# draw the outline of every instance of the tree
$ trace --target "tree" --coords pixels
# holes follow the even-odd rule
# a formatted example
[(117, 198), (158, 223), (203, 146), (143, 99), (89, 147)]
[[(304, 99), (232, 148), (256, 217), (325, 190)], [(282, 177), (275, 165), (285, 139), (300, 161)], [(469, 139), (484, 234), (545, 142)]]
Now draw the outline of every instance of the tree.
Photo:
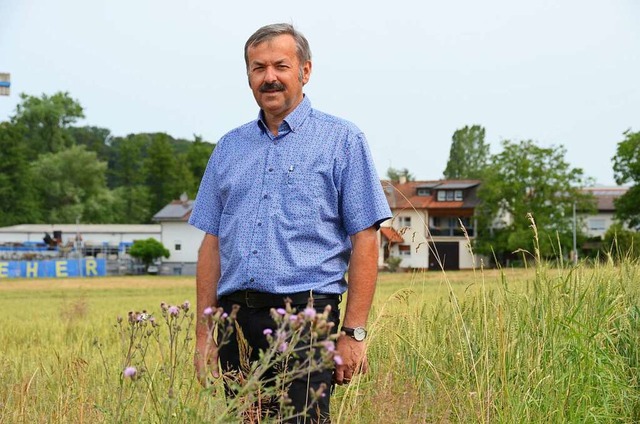
[(478, 190), (478, 196), (482, 202), (476, 210), (478, 221), (478, 237), (475, 248), (481, 253), (490, 254), (495, 253), (499, 261), (509, 257), (512, 252), (522, 249), (533, 253), (536, 247), (528, 214), (532, 214), (539, 236), (539, 245), (541, 256), (546, 257), (557, 255), (559, 247), (565, 252), (570, 252), (572, 245), (572, 212), (574, 203), (581, 212), (593, 210), (592, 198), (580, 190), (588, 181), (583, 176), (582, 170), (578, 168), (571, 168), (564, 158), (566, 152), (563, 147), (541, 148), (532, 141), (513, 142), (506, 140), (503, 144), (503, 151), (493, 157), (485, 172), (482, 184)]
[(149, 222), (153, 214), (151, 211), (149, 190), (146, 184), (147, 179), (146, 175), (145, 158), (150, 139), (148, 135), (141, 134), (139, 135), (130, 135), (125, 138), (114, 138), (111, 143), (111, 148), (109, 161), (108, 180), (109, 186), (113, 188), (118, 203), (119, 219), (113, 222), (132, 223), (144, 223)]
[(414, 179), (413, 175), (409, 171), (407, 168), (397, 169), (390, 166), (387, 171), (387, 177), (390, 181), (398, 183), (402, 177), (406, 178), (406, 181), (413, 181)]
[(15, 124), (23, 125), (25, 129), (25, 140), (29, 145), (32, 159), (43, 153), (55, 153), (74, 145), (74, 140), (69, 131), (69, 126), (84, 116), (82, 106), (65, 92), (59, 92), (51, 96), (44, 94), (40, 97), (21, 94), (21, 100), (16, 109), (16, 114), (12, 120)]
[(621, 185), (630, 182), (635, 183), (626, 193), (615, 201), (616, 216), (620, 221), (628, 223), (630, 227), (640, 227), (640, 132), (632, 132), (628, 130), (623, 133), (626, 139), (618, 143), (617, 152), (613, 159), (614, 163), (614, 174), (617, 184)]
[(33, 176), (28, 158), (28, 150), (23, 142), (24, 132), (24, 127), (6, 122), (1, 122), (0, 128), (0, 226), (7, 226), (39, 221), (40, 213), (36, 191), (33, 185)]
[(129, 252), (131, 256), (140, 260), (144, 263), (146, 268), (156, 260), (156, 259), (162, 257), (169, 258), (170, 252), (166, 249), (162, 243), (153, 238), (149, 238), (147, 239), (134, 241)]
[(489, 145), (485, 143), (485, 130), (482, 126), (476, 125), (471, 126), (467, 126), (454, 132), (448, 161), (444, 173), (445, 179), (481, 179), (484, 171), (489, 162), (490, 156)]
[(39, 195), (44, 223), (66, 223), (75, 222), (79, 216), (83, 222), (96, 223), (104, 223), (113, 222), (115, 198), (106, 186), (105, 175), (107, 164), (97, 160), (95, 152), (87, 152), (84, 146), (75, 146), (68, 149), (55, 153), (42, 154), (32, 166), (34, 177), (34, 185)]
[(145, 164), (146, 184), (149, 190), (150, 196), (150, 206), (153, 214), (158, 211), (171, 201), (179, 196), (183, 192), (193, 185), (193, 181), (189, 179), (185, 181), (186, 176), (183, 168), (179, 167), (175, 152), (171, 144), (172, 138), (166, 134), (161, 133), (151, 135), (151, 141), (147, 153)]
[(74, 144), (85, 146), (88, 151), (96, 152), (98, 160), (107, 161), (109, 157), (109, 144), (112, 137), (109, 129), (93, 126), (85, 126), (81, 127), (69, 127), (68, 131), (74, 141)]

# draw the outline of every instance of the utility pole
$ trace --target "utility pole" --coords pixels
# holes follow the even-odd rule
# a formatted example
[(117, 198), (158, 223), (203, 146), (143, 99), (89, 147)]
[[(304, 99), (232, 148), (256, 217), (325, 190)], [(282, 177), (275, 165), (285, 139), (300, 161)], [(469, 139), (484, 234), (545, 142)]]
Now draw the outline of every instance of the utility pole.
[(576, 203), (574, 200), (573, 205), (573, 246), (574, 260), (574, 264), (578, 263), (577, 239), (577, 229), (576, 208)]

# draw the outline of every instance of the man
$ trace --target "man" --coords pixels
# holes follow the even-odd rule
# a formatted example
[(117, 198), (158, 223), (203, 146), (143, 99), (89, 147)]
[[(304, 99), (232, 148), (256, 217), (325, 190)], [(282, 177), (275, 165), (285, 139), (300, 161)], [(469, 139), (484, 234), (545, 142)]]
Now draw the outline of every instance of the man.
[[(337, 340), (336, 349), (343, 362), (334, 369), (292, 384), (289, 395), (297, 412), (310, 418), (308, 422), (329, 421), (329, 390), (316, 405), (309, 405), (307, 383), (315, 390), (324, 385), (348, 383), (356, 372), (366, 372), (365, 328), (375, 289), (378, 254), (377, 230), (380, 223), (391, 216), (363, 134), (351, 123), (315, 110), (303, 92), (303, 86), (309, 81), (312, 68), (310, 49), (306, 38), (289, 24), (273, 24), (259, 29), (245, 43), (245, 59), (250, 88), (260, 109), (258, 119), (233, 130), (221, 138), (212, 155), (202, 180), (189, 222), (206, 233), (199, 251), (197, 270), (197, 313), (201, 318), (206, 307), (222, 307), (227, 311), (239, 304), (237, 321), (253, 350), (251, 360), (257, 360), (259, 350), (267, 347), (263, 329), (271, 324), (270, 309), (284, 306), (284, 298), (291, 298), (294, 307), (304, 307), (311, 296), (318, 311), (331, 304), (334, 311), (332, 318), (337, 327), (339, 319), (338, 307), (342, 293), (349, 289), (341, 336)], [(195, 367), (200, 380), (204, 383), (207, 364), (216, 364), (219, 358), (223, 371), (238, 369), (240, 352), (234, 340), (218, 349), (207, 342), (207, 325), (199, 322), (196, 331)], [(212, 375), (218, 378), (220, 370), (214, 365)], [(348, 269), (348, 284), (344, 277)]]

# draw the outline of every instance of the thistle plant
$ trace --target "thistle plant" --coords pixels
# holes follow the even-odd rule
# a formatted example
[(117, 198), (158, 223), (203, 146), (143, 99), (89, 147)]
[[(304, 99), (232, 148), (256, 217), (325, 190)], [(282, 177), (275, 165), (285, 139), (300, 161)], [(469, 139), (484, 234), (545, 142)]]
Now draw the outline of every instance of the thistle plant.
[[(210, 340), (216, 340), (218, 349), (235, 336), (245, 357), (240, 372), (222, 372), (221, 380), (234, 396), (227, 398), (224, 409), (214, 418), (215, 422), (265, 422), (286, 420), (305, 413), (296, 414), (286, 393), (292, 381), (329, 369), (342, 360), (335, 350), (336, 334), (332, 334), (333, 324), (329, 319), (330, 305), (318, 312), (311, 301), (304, 309), (297, 311), (288, 302), (284, 307), (271, 310), (274, 326), (263, 331), (270, 347), (260, 353), (258, 362), (248, 361), (251, 351), (236, 320), (238, 306), (228, 314), (221, 308), (206, 308), (199, 319), (206, 323)], [(198, 420), (198, 411), (187, 407), (190, 399), (199, 394), (204, 401), (216, 399), (216, 382), (212, 382), (203, 389), (197, 384), (192, 365), (194, 315), (189, 300), (178, 306), (161, 302), (158, 317), (146, 311), (130, 311), (125, 318), (119, 317), (115, 326), (120, 343), (121, 354), (117, 373), (118, 383), (117, 398), (112, 408), (102, 407), (114, 423), (145, 419), (154, 422), (174, 421), (179, 417)], [(307, 404), (314, 405), (330, 389), (323, 386), (316, 390), (307, 387)], [(107, 362), (100, 343), (96, 342), (102, 358), (108, 379), (113, 378), (112, 367)]]
[[(328, 305), (322, 312), (317, 312), (311, 300), (304, 310), (296, 311), (288, 302), (283, 308), (271, 309), (271, 316), (274, 322), (274, 328), (265, 328), (264, 333), (269, 343), (268, 349), (260, 352), (258, 361), (252, 362), (248, 360), (251, 353), (241, 329), (235, 322), (230, 325), (224, 319), (207, 321), (212, 339), (217, 331), (223, 331), (220, 343), (225, 343), (225, 337), (232, 337), (231, 328), (245, 359), (241, 364), (241, 370), (237, 372), (226, 372), (221, 376), (234, 396), (228, 398), (226, 411), (218, 418), (218, 422), (241, 419), (245, 422), (261, 422), (289, 420), (305, 413), (296, 414), (287, 395), (287, 391), (291, 383), (295, 380), (307, 377), (313, 373), (333, 368), (335, 363), (341, 363), (342, 360), (335, 350), (335, 341), (339, 335), (331, 333), (334, 325), (328, 318), (332, 307)], [(307, 405), (314, 405), (321, 397), (326, 396), (327, 387), (320, 387), (317, 391), (307, 386)], [(221, 313), (221, 309), (216, 312), (218, 317)]]

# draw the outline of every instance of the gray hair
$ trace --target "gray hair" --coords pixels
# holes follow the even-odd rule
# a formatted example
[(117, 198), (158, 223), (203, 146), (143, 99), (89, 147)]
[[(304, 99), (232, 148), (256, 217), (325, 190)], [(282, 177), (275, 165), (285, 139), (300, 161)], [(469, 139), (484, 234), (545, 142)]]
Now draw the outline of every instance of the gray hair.
[(290, 35), (295, 39), (297, 55), (301, 68), (306, 62), (311, 60), (311, 53), (308, 41), (303, 34), (298, 31), (291, 24), (281, 23), (263, 26), (252, 35), (249, 38), (245, 44), (244, 53), (247, 72), (249, 67), (248, 54), (248, 49), (252, 47), (281, 35)]

